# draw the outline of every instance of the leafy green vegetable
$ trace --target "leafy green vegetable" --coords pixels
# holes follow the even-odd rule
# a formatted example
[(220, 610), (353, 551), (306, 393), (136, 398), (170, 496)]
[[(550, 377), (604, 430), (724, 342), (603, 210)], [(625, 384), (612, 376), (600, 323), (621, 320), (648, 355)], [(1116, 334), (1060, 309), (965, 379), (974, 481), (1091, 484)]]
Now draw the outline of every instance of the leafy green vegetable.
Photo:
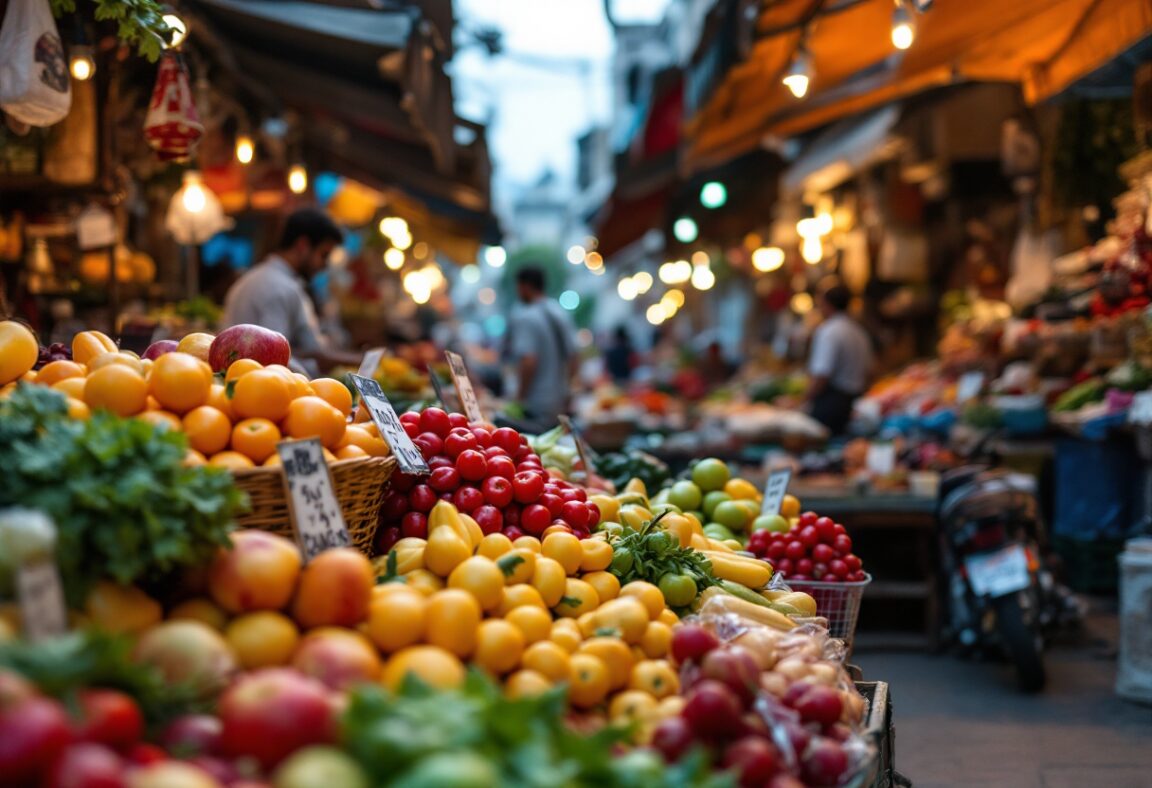
[[(161, 4), (155, 0), (92, 0), (95, 4), (95, 19), (99, 21), (114, 20), (118, 26), (118, 37), (127, 44), (135, 44), (140, 55), (154, 62), (160, 57), (162, 46), (170, 40), (173, 31), (163, 19), (164, 12)], [(57, 17), (67, 13), (77, 13), (76, 0), (51, 0), (52, 13)]]
[(649, 454), (635, 449), (629, 449), (623, 452), (612, 452), (599, 454), (596, 464), (597, 473), (614, 484), (618, 488), (622, 488), (633, 478), (639, 478), (650, 492), (657, 490), (670, 478), (670, 470), (664, 462)]
[(1099, 378), (1091, 378), (1072, 387), (1059, 396), (1051, 409), (1056, 412), (1066, 412), (1079, 410), (1083, 406), (1103, 400), (1108, 386), (1106, 382)]
[(185, 436), (136, 419), (125, 419), (100, 411), (84, 422), (69, 418), (62, 394), (42, 387), (23, 385), (0, 405), (0, 507), (17, 506), (40, 510), (52, 517), (57, 527), (57, 559), (69, 601), (79, 603), (92, 583), (108, 577), (122, 583), (157, 580), (176, 570), (205, 563), (218, 546), (227, 544), (227, 534), (244, 499), (225, 470), (184, 466)]
[(695, 583), (698, 592), (719, 583), (713, 572), (710, 561), (700, 552), (689, 547), (681, 547), (677, 540), (658, 527), (662, 514), (638, 530), (625, 528), (609, 537), (613, 550), (613, 561), (608, 570), (617, 577), (622, 585), (637, 580), (642, 580), (658, 585), (664, 576), (687, 577)]

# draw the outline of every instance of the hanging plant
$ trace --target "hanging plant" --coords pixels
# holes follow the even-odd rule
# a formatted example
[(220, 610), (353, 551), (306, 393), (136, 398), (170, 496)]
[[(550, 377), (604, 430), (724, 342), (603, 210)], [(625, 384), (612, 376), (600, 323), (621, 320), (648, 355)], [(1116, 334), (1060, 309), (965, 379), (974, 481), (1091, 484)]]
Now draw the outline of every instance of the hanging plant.
[[(92, 0), (95, 5), (95, 20), (100, 21), (116, 21), (119, 39), (129, 45), (135, 45), (138, 53), (153, 63), (158, 59), (173, 31), (163, 19), (164, 12), (160, 3), (155, 0)], [(51, 0), (52, 11), (56, 17), (76, 12), (76, 0)]]

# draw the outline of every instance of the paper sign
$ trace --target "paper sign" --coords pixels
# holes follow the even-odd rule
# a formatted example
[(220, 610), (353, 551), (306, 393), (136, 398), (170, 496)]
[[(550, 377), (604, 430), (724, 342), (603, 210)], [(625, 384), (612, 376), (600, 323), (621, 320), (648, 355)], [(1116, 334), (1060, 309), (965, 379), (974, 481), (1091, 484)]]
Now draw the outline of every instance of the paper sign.
[(17, 571), (16, 584), (24, 630), (29, 641), (37, 642), (63, 635), (67, 630), (67, 616), (60, 577), (55, 562), (50, 560), (41, 560), (34, 563), (21, 565)]
[(456, 390), (459, 396), (463, 412), (470, 423), (476, 423), (484, 421), (480, 407), (469, 377), (463, 358), (459, 355), (447, 350), (445, 353)]
[(573, 425), (570, 418), (566, 415), (560, 415), (558, 419), (560, 423), (564, 428), (572, 437), (579, 457), (583, 466), (586, 476), (595, 473), (595, 466), (592, 458), (594, 454), (580, 433)]
[(771, 472), (768, 477), (763, 498), (761, 515), (775, 515), (780, 513), (781, 506), (793, 471), (789, 468), (782, 468)]
[(374, 348), (366, 352), (363, 358), (357, 374), (363, 377), (374, 377), (384, 353), (384, 348)]
[(399, 467), (404, 473), (416, 475), (427, 475), (430, 470), (421, 453), (406, 432), (393, 407), (375, 380), (357, 375), (350, 376), (360, 395), (362, 404), (367, 407), (369, 413), (381, 435), (387, 442), (397, 460)]
[(300, 548), (306, 562), (328, 548), (350, 546), (351, 540), (335, 492), (330, 472), (319, 439), (313, 438), (296, 441), (281, 441), (276, 447), (281, 460), (290, 512)]
[(1130, 408), (1128, 417), (1130, 422), (1140, 424), (1152, 424), (1152, 391), (1139, 392), (1135, 394)]
[(83, 251), (114, 246), (117, 240), (117, 230), (114, 215), (109, 211), (93, 203), (86, 208), (77, 216), (76, 231), (78, 247)]
[(877, 476), (888, 476), (895, 470), (895, 445), (888, 442), (876, 442), (870, 444), (866, 456), (866, 469)]
[(961, 376), (957, 384), (956, 399), (958, 404), (962, 404), (974, 398), (979, 394), (983, 387), (985, 378), (984, 373), (980, 372), (968, 372)]

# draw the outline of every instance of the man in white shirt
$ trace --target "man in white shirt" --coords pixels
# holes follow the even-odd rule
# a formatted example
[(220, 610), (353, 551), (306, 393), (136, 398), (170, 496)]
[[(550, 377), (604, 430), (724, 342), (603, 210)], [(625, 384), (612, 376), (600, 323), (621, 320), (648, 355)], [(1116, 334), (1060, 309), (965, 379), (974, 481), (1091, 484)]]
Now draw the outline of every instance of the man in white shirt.
[(820, 306), (824, 319), (814, 331), (809, 354), (808, 370), (810, 379), (806, 397), (810, 414), (835, 434), (843, 433), (850, 420), (854, 402), (867, 389), (873, 366), (873, 355), (871, 341), (863, 328), (846, 313), (852, 295), (844, 285), (836, 284), (823, 291), (820, 297)]
[(545, 430), (557, 424), (557, 417), (566, 411), (577, 362), (576, 346), (573, 328), (563, 308), (545, 295), (543, 270), (529, 266), (519, 271), (516, 276), (518, 296), (521, 302), (511, 321), (509, 351), (516, 364), (516, 398), (523, 408), (527, 422), (535, 429)]
[(322, 369), (341, 364), (355, 366), (360, 356), (331, 350), (320, 329), (314, 306), (306, 290), (307, 281), (325, 269), (330, 252), (343, 241), (343, 233), (330, 217), (316, 209), (300, 209), (288, 216), (276, 251), (244, 274), (232, 285), (225, 298), (223, 325), (256, 324), (283, 334), (291, 346), (293, 364), (314, 377)]

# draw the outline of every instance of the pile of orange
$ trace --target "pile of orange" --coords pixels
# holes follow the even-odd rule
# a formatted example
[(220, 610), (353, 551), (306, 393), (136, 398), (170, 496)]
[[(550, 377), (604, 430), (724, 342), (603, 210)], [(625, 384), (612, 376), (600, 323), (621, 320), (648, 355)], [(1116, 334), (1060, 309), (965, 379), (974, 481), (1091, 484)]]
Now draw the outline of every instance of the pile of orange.
[(136, 417), (186, 434), (189, 445), (188, 462), (238, 469), (279, 464), (276, 444), (283, 439), (319, 438), (330, 461), (386, 455), (389, 449), (371, 422), (349, 425), (353, 396), (343, 383), (329, 377), (312, 380), (281, 365), (264, 366), (251, 359), (236, 360), (221, 379), (214, 375), (205, 360), (192, 353), (171, 352), (152, 361), (118, 349), (111, 340), (98, 332), (83, 332), (73, 341), (73, 361), (57, 360), (23, 376), (22, 380), (54, 388), (67, 395), (69, 410), (76, 418), (86, 418), (93, 410), (106, 409), (124, 417)]

